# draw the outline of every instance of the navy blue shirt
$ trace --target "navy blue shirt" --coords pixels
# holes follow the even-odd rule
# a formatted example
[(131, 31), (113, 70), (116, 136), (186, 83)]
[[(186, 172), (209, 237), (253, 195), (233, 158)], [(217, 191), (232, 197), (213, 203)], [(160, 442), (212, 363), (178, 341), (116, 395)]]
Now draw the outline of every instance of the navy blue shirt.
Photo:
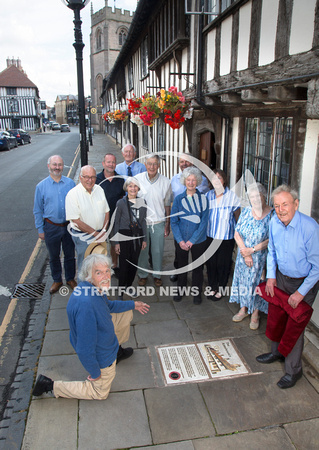
[(105, 177), (104, 170), (97, 175), (96, 184), (100, 185), (104, 191), (110, 210), (110, 217), (111, 217), (115, 209), (117, 201), (125, 195), (123, 187), (125, 180), (119, 175), (115, 171), (114, 174), (115, 174), (111, 181)]

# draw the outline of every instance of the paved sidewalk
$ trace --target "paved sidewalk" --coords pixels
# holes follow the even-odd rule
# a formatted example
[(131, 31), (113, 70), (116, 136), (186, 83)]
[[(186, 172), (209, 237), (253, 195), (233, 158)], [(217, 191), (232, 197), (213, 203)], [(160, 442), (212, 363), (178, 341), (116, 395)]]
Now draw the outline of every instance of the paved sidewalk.
[[(239, 309), (226, 298), (218, 302), (212, 302), (203, 297), (202, 305), (194, 305), (191, 297), (186, 297), (179, 303), (174, 303), (171, 296), (163, 295), (149, 276), (148, 285), (153, 294), (143, 299), (151, 305), (150, 312), (144, 316), (135, 311), (128, 345), (134, 348), (133, 356), (119, 364), (109, 398), (104, 401), (91, 401), (56, 399), (46, 395), (39, 398), (31, 397), (22, 448), (26, 450), (61, 449), (101, 450), (141, 448), (162, 450), (259, 449), (283, 450), (289, 449), (310, 450), (319, 448), (319, 379), (312, 367), (305, 363), (304, 375), (293, 389), (281, 390), (275, 385), (283, 373), (283, 365), (279, 362), (269, 365), (259, 365), (255, 359), (256, 355), (268, 351), (269, 343), (265, 335), (266, 317), (262, 316), (260, 330), (250, 331), (248, 318), (238, 324), (232, 323), (232, 315)], [(157, 346), (206, 342), (225, 338), (230, 339), (251, 371), (248, 375), (208, 381), (171, 385), (166, 384), (159, 358)], [(50, 304), (37, 371), (55, 379), (72, 380), (84, 380), (87, 375), (70, 344), (66, 308), (69, 295), (63, 296), (57, 293), (48, 301), (49, 292), (46, 288), (44, 303)], [(122, 161), (119, 148), (109, 136), (95, 135), (88, 155), (89, 161), (98, 171), (102, 170), (102, 158), (106, 152), (113, 152)], [(174, 248), (172, 234), (165, 242), (164, 269), (173, 269)], [(173, 286), (168, 276), (163, 276), (164, 286)], [(48, 276), (47, 288), (52, 281)]]

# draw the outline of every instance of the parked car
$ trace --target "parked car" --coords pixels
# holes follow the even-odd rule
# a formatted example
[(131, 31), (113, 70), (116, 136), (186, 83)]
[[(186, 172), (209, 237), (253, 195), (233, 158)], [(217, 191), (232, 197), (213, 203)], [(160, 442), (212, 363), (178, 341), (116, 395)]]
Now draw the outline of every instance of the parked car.
[(52, 125), (51, 129), (54, 130), (60, 130), (61, 127), (59, 123), (56, 123), (52, 124)]
[(71, 131), (69, 125), (67, 124), (62, 124), (61, 127), (61, 132), (69, 132)]
[(31, 143), (31, 137), (29, 133), (22, 129), (13, 129), (8, 132), (13, 136), (15, 136), (19, 144), (23, 145), (26, 143)]
[(9, 150), (14, 147), (16, 147), (19, 145), (15, 136), (11, 136), (7, 131), (0, 131), (0, 150)]

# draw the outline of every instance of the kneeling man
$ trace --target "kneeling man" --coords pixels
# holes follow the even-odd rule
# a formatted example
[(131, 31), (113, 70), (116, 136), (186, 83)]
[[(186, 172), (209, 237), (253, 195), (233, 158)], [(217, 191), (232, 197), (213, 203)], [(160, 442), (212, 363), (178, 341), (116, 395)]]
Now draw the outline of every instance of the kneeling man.
[(52, 390), (55, 397), (103, 400), (108, 397), (113, 379), (116, 373), (116, 363), (131, 356), (133, 352), (132, 348), (123, 349), (120, 345), (129, 339), (130, 325), (133, 315), (132, 310), (136, 309), (142, 314), (148, 313), (149, 305), (139, 301), (109, 301), (106, 295), (107, 290), (110, 286), (111, 276), (111, 260), (104, 255), (92, 254), (83, 261), (80, 277), (84, 281), (79, 284), (70, 297), (67, 307), (67, 311), (70, 328), (70, 340), (82, 364), (89, 374), (86, 381), (73, 381), (69, 382), (55, 381), (40, 374), (33, 390), (33, 395), (39, 396)]

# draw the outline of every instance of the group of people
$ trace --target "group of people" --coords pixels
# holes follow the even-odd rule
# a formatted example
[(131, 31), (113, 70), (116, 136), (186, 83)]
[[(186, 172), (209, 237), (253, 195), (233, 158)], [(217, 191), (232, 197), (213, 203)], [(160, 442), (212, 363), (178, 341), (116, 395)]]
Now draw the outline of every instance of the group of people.
[[(93, 166), (82, 166), (78, 185), (63, 175), (63, 159), (56, 155), (48, 159), (49, 176), (36, 186), (34, 210), (35, 221), (40, 238), (45, 240), (48, 249), (53, 283), (49, 292), (54, 293), (62, 286), (61, 245), (64, 253), (64, 267), (66, 283), (74, 290), (77, 286), (75, 279), (75, 250), (77, 255), (78, 276), (80, 295), (71, 294), (67, 309), (71, 332), (70, 339), (83, 365), (90, 374), (86, 382), (54, 382), (40, 374), (33, 393), (37, 395), (53, 390), (54, 395), (72, 398), (106, 398), (115, 374), (115, 363), (133, 354), (133, 349), (123, 349), (120, 345), (128, 339), (131, 310), (138, 309), (143, 315), (150, 307), (142, 302), (109, 301), (104, 291), (109, 287), (112, 270), (119, 266), (119, 287), (131, 287), (137, 271), (139, 286), (146, 286), (148, 274), (152, 272), (155, 286), (162, 286), (161, 277), (164, 241), (172, 229), (175, 244), (174, 273), (170, 279), (177, 282), (178, 294), (173, 297), (174, 302), (181, 302), (189, 271), (192, 275), (192, 287), (196, 289), (193, 301), (196, 306), (202, 302), (203, 272), (206, 263), (209, 286), (204, 290), (208, 300), (219, 301), (224, 297), (231, 269), (235, 241), (238, 248), (229, 302), (239, 304), (239, 310), (233, 317), (233, 322), (240, 322), (251, 314), (250, 329), (257, 330), (259, 326), (259, 311), (267, 314), (269, 298), (275, 297), (277, 287), (288, 293), (287, 303), (293, 311), (302, 302), (312, 306), (319, 286), (319, 226), (313, 219), (298, 212), (298, 196), (289, 186), (279, 186), (272, 194), (274, 209), (267, 205), (267, 192), (261, 184), (253, 183), (247, 190), (250, 205), (242, 210), (239, 198), (227, 187), (227, 176), (221, 169), (214, 169), (211, 181), (206, 179), (185, 154), (179, 160), (180, 173), (170, 180), (159, 172), (160, 158), (155, 154), (148, 155), (144, 165), (135, 160), (136, 148), (129, 143), (121, 150), (125, 161), (117, 166), (114, 154), (106, 154), (103, 161), (103, 171), (97, 175)], [(293, 327), (288, 312), (279, 335), (271, 331), (267, 334), (273, 340), (271, 352), (257, 357), (259, 363), (271, 363), (285, 358), (286, 373), (277, 384), (281, 388), (291, 388), (302, 375), (301, 358), (303, 346), (303, 331), (299, 326), (294, 345), (288, 354), (283, 355), (281, 341)], [(103, 255), (88, 255), (89, 244), (106, 241), (107, 235), (112, 244), (111, 259)], [(262, 279), (266, 279), (266, 299), (256, 290)], [(267, 322), (276, 323), (276, 309), (270, 308)], [(88, 296), (84, 288), (89, 286), (98, 288)], [(94, 335), (94, 345), (87, 337), (87, 333)]]

